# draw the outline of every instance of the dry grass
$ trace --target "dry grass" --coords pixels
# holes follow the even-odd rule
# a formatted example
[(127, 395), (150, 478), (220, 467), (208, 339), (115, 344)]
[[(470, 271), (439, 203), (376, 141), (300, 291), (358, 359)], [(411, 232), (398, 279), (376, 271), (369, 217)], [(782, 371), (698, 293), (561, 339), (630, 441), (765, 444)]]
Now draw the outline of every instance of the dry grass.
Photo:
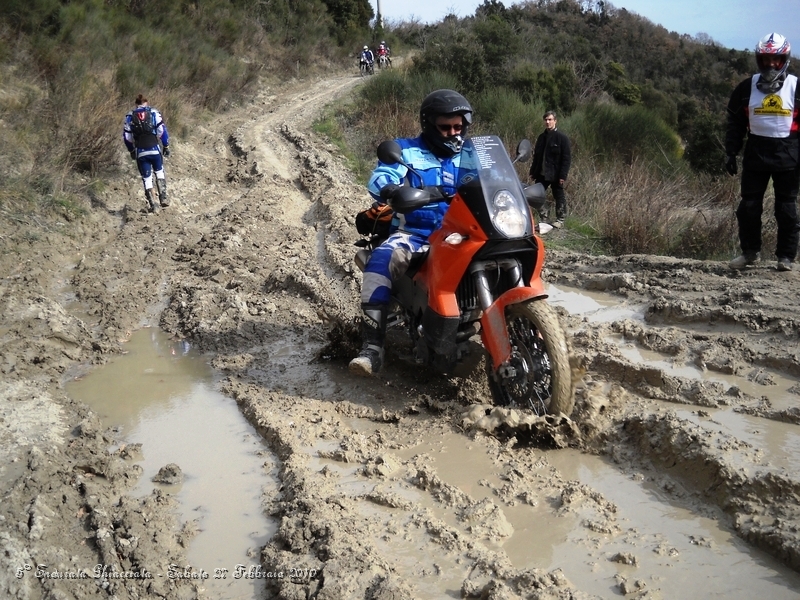
[[(725, 258), (736, 252), (738, 245), (735, 211), (738, 201), (738, 180), (730, 178), (720, 180), (689, 173), (678, 173), (665, 177), (635, 159), (631, 165), (615, 164), (602, 167), (586, 161), (577, 161), (570, 174), (568, 192), (568, 205), (571, 214), (592, 224), (602, 241), (603, 251), (614, 254), (648, 253), (705, 259)], [(769, 243), (770, 227), (765, 228), (765, 243)]]

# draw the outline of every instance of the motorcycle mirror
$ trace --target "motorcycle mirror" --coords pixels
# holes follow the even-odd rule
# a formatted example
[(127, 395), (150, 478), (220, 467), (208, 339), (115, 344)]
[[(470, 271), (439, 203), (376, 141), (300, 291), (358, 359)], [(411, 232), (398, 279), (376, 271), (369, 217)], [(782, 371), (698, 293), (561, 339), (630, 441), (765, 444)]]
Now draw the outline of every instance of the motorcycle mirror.
[(379, 145), (377, 149), (377, 156), (380, 161), (387, 164), (392, 164), (403, 163), (402, 156), (402, 150), (399, 144), (394, 140), (386, 140)]
[(402, 158), (402, 150), (399, 144), (394, 140), (386, 140), (379, 145), (377, 149), (377, 156), (380, 161), (386, 164), (400, 164), (404, 166), (421, 179), (422, 179), (419, 173), (407, 164)]
[(532, 147), (531, 143), (528, 139), (524, 139), (519, 142), (516, 152), (516, 157), (513, 162), (515, 163), (520, 161), (525, 162), (529, 160), (531, 156)]
[(546, 203), (546, 191), (542, 183), (536, 183), (524, 188), (524, 194), (527, 201), (530, 206), (538, 210)]

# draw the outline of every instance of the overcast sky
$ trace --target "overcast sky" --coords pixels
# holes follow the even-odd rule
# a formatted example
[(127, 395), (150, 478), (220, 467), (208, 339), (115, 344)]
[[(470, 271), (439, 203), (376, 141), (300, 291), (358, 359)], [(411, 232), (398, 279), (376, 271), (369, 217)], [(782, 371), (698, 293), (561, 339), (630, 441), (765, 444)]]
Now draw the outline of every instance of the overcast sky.
[[(752, 50), (760, 38), (773, 31), (783, 34), (793, 46), (793, 56), (800, 56), (800, 0), (786, 0), (776, 3), (757, 0), (608, 0), (608, 3), (618, 8), (624, 8), (672, 31), (693, 36), (703, 32), (725, 47), (741, 50)], [(380, 7), (385, 20), (407, 20), (415, 17), (422, 22), (436, 22), (451, 13), (464, 17), (472, 15), (483, 0), (380, 0)], [(500, 0), (508, 7), (518, 2), (512, 0)], [(371, 0), (373, 8), (377, 13), (378, 0)]]

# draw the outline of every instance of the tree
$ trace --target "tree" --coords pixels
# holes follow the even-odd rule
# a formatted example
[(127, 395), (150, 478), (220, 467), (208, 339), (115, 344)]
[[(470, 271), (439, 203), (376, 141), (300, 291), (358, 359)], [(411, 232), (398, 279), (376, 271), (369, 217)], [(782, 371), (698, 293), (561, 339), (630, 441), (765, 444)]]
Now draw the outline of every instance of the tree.
[(516, 35), (511, 25), (498, 16), (495, 15), (474, 24), (473, 30), (476, 37), (483, 47), (486, 61), (490, 67), (499, 67), (508, 59), (516, 57), (521, 52), (521, 39)]
[(617, 102), (626, 105), (633, 105), (641, 102), (641, 91), (638, 86), (628, 81), (627, 75), (622, 64), (612, 61), (607, 64), (607, 76), (606, 89)]
[(368, 0), (323, 0), (333, 20), (334, 28), (331, 32), (341, 43), (355, 33), (359, 31), (367, 30), (371, 19), (375, 16), (371, 5)]

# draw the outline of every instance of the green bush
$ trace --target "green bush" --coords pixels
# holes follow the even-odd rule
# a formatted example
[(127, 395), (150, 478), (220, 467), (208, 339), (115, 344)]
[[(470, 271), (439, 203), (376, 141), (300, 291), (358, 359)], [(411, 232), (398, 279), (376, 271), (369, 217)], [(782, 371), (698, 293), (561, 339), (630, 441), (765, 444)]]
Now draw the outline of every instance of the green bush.
[(639, 105), (628, 107), (611, 104), (594, 103), (580, 109), (571, 118), (568, 134), (575, 144), (585, 156), (593, 157), (607, 165), (619, 160), (629, 165), (639, 161), (659, 167), (666, 172), (679, 168), (678, 162), (681, 156), (681, 147), (679, 139), (675, 132), (649, 110)]
[(472, 103), (476, 111), (476, 125), (473, 129), (474, 133), (479, 132), (495, 134), (514, 145), (522, 138), (529, 138), (533, 142), (541, 130), (542, 115), (545, 111), (542, 104), (525, 103), (516, 93), (500, 88), (479, 95)]
[(415, 57), (412, 73), (423, 76), (438, 73), (448, 73), (455, 77), (456, 83), (454, 88), (465, 94), (472, 94), (480, 92), (489, 84), (491, 78), (484, 54), (483, 48), (475, 39), (469, 38), (447, 44), (443, 44), (428, 50), (421, 55)]

